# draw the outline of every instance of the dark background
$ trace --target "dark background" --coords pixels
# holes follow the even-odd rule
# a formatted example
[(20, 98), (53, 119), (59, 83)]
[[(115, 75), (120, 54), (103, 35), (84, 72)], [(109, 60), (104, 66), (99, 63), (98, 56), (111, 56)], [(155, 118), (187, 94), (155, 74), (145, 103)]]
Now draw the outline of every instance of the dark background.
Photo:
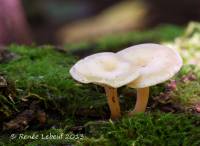
[[(90, 18), (95, 18), (96, 15), (100, 15), (105, 10), (112, 8), (113, 6), (125, 1), (121, 0), (56, 0), (9, 0), (1, 0), (0, 5), (0, 44), (9, 44), (14, 42), (21, 43), (27, 43), (29, 44), (33, 42), (37, 44), (59, 44), (60, 42), (57, 33), (63, 26), (67, 26), (75, 22), (79, 21), (81, 27), (82, 22), (80, 21)], [(139, 29), (148, 29), (155, 26), (166, 23), (180, 25), (185, 25), (191, 21), (200, 21), (200, 1), (198, 0), (135, 0), (126, 0), (128, 1), (143, 3), (146, 14), (141, 19), (145, 20), (140, 26), (140, 28), (131, 28), (130, 32)], [(18, 15), (21, 15), (23, 12), (23, 16), (18, 19)], [(4, 3), (11, 3), (12, 7)], [(134, 8), (132, 13), (135, 13)], [(63, 45), (66, 42), (62, 42)]]

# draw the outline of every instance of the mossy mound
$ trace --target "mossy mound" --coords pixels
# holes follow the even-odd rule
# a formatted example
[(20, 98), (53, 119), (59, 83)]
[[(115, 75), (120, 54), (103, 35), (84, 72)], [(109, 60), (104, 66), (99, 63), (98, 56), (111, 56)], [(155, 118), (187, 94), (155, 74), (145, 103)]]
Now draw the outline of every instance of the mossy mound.
[[(148, 114), (143, 114), (130, 118), (126, 117), (115, 122), (109, 121), (109, 111), (104, 91), (101, 87), (91, 84), (83, 85), (74, 81), (69, 74), (70, 67), (78, 60), (85, 49), (90, 50), (93, 45), (93, 51), (85, 51), (86, 55), (93, 52), (106, 51), (115, 51), (131, 44), (142, 42), (156, 42), (173, 39), (177, 35), (181, 33), (182, 29), (169, 26), (141, 33), (137, 32), (128, 34), (127, 37), (117, 36), (113, 36), (102, 41), (96, 42), (91, 45), (86, 45), (77, 50), (72, 49), (59, 51), (54, 47), (50, 46), (37, 47), (33, 46), (21, 46), (13, 45), (7, 48), (9, 51), (15, 54), (13, 59), (0, 64), (0, 98), (1, 132), (0, 137), (1, 141), (0, 145), (24, 145), (29, 146), (48, 145), (65, 145), (70, 144), (77, 145), (114, 145), (150, 145), (188, 145), (199, 146), (199, 119), (198, 114), (191, 112), (186, 114), (186, 110), (179, 110), (178, 108), (170, 114), (166, 113), (163, 107), (175, 105), (186, 107), (190, 100), (191, 94), (195, 99), (199, 99), (199, 93), (198, 89), (200, 86), (200, 76), (198, 67), (188, 65), (184, 66), (180, 72), (173, 78), (176, 82), (176, 89), (169, 89), (170, 81), (158, 85), (151, 88), (150, 101), (148, 107)], [(70, 135), (77, 134), (83, 134), (84, 138), (74, 139), (53, 139), (49, 140), (39, 139), (19, 139), (19, 134), (23, 134), (32, 135), (33, 133), (38, 134), (58, 134), (62, 133)], [(135, 102), (135, 90), (124, 87), (119, 89), (120, 104), (122, 108), (123, 114), (132, 108)], [(165, 100), (160, 97), (161, 93), (170, 97)], [(190, 81), (189, 75), (195, 75)], [(16, 134), (14, 138), (9, 137), (14, 133)], [(157, 112), (159, 109), (164, 112)], [(189, 81), (182, 80), (188, 78)]]
[[(7, 79), (10, 84), (14, 89), (11, 90), (9, 86), (1, 90), (6, 89), (12, 93), (5, 94), (2, 92), (2, 106), (1, 110), (3, 115), (8, 117), (12, 116), (12, 112), (9, 110), (17, 111), (15, 112), (21, 111), (29, 105), (35, 100), (40, 102), (40, 108), (42, 109), (55, 111), (62, 116), (63, 115), (74, 115), (76, 110), (86, 107), (92, 108), (94, 102), (107, 104), (105, 100), (101, 101), (104, 97), (97, 87), (93, 85), (85, 85), (79, 84), (73, 80), (69, 74), (69, 69), (75, 61), (75, 57), (62, 53), (55, 51), (52, 47), (40, 48), (21, 46), (12, 46), (8, 49), (16, 54), (16, 58), (8, 63), (1, 64), (0, 71), (3, 77)], [(98, 103), (95, 107), (98, 108)]]

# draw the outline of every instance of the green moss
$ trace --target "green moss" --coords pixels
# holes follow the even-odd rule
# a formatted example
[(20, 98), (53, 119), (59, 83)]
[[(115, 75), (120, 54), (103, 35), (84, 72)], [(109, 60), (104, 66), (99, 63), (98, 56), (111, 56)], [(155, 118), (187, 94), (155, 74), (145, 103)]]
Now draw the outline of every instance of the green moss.
[[(24, 88), (28, 87), (32, 83), (38, 84), (42, 84), (44, 83), (49, 85), (50, 86), (55, 86), (60, 89), (61, 89), (65, 88), (66, 84), (64, 81), (68, 79), (70, 77), (68, 71), (70, 66), (75, 62), (73, 57), (64, 55), (55, 51), (54, 52), (52, 48), (38, 48), (22, 46), (11, 46), (10, 49), (12, 52), (16, 53), (18, 57), (14, 60), (10, 62), (8, 63), (10, 64), (1, 64), (1, 72), (6, 75), (11, 79), (15, 81), (17, 87)], [(55, 82), (55, 80), (59, 80), (59, 82)]]
[[(43, 106), (43, 108), (48, 111), (49, 109), (57, 111), (59, 114), (64, 115), (63, 119), (68, 116), (72, 116), (76, 115), (84, 117), (94, 117), (103, 118), (104, 116), (108, 117), (109, 110), (107, 104), (106, 98), (103, 90), (101, 87), (89, 84), (87, 85), (78, 83), (73, 80), (69, 74), (69, 69), (75, 62), (78, 59), (74, 57), (67, 53), (62, 53), (55, 51), (52, 47), (40, 48), (31, 47), (23, 46), (11, 46), (10, 50), (18, 56), (16, 58), (8, 63), (0, 64), (0, 72), (6, 76), (10, 80), (15, 84), (17, 90), (16, 93), (16, 98), (14, 102), (9, 101), (8, 97), (5, 97), (5, 95), (1, 95), (2, 98), (1, 103), (3, 105), (0, 111), (9, 118), (13, 112), (16, 113), (22, 110), (21, 104), (24, 99), (29, 101), (35, 100), (39, 100)], [(189, 72), (193, 72), (198, 75), (198, 80), (196, 80), (187, 84), (183, 83), (178, 84), (178, 90), (172, 93), (176, 102), (185, 103), (189, 103), (189, 99), (199, 99), (199, 95), (198, 91), (200, 76), (198, 69), (194, 67), (190, 66), (186, 66), (180, 71), (176, 78), (178, 80), (184, 75)], [(130, 110), (133, 106), (135, 102), (135, 90), (126, 88), (120, 88), (119, 90), (121, 106), (123, 111)], [(158, 96), (160, 92), (165, 92), (164, 84), (160, 84), (151, 88), (151, 97)], [(191, 94), (193, 98), (191, 98)]]
[[(1, 107), (0, 113), (3, 118), (1, 118), (1, 124), (8, 121), (16, 116), (31, 106), (32, 102), (36, 101), (38, 102), (39, 110), (44, 110), (48, 117), (46, 124), (47, 128), (52, 126), (59, 127), (65, 129), (69, 129), (74, 126), (83, 123), (91, 118), (97, 118), (106, 117), (103, 115), (108, 113), (107, 101), (104, 94), (102, 89), (94, 85), (83, 85), (78, 83), (73, 80), (69, 74), (69, 68), (74, 64), (77, 59), (68, 54), (62, 53), (55, 51), (53, 47), (48, 46), (44, 48), (39, 48), (32, 46), (19, 46), (13, 45), (9, 47), (9, 50), (16, 54), (16, 58), (11, 61), (6, 63), (0, 64), (0, 71), (3, 76), (14, 85), (15, 95), (8, 97), (12, 94), (4, 94), (4, 92), (0, 92), (0, 101)], [(30, 126), (29, 130), (36, 130), (40, 128), (39, 123)], [(14, 145), (21, 145), (22, 143), (26, 143), (26, 141), (17, 140)], [(10, 135), (4, 135), (1, 141), (7, 141), (9, 136)], [(36, 145), (36, 143), (46, 143), (42, 140), (35, 142), (29, 145)], [(60, 143), (60, 141), (54, 141), (51, 143)], [(61, 142), (66, 142), (66, 139)]]
[(172, 101), (172, 102), (177, 103), (183, 106), (190, 106), (194, 105), (200, 101), (200, 81), (200, 68), (196, 66), (192, 65), (184, 65), (180, 71), (177, 75), (175, 79), (176, 79), (177, 89), (172, 92), (171, 95), (173, 100)]
[[(59, 146), (62, 145), (73, 144), (76, 146), (108, 146), (112, 145), (123, 146), (133, 146), (131, 145), (140, 146), (173, 146), (189, 146), (200, 146), (200, 131), (199, 124), (200, 117), (198, 116), (182, 114), (176, 114), (156, 113), (152, 114), (148, 113), (149, 114), (140, 114), (133, 117), (125, 117), (119, 121), (113, 122), (113, 121), (98, 123), (100, 122), (94, 123), (96, 122), (86, 124), (86, 129), (85, 133), (79, 134), (79, 139), (73, 140), (73, 138), (67, 138), (67, 135), (74, 135), (63, 129), (52, 129), (44, 131), (37, 132), (31, 131), (23, 133), (25, 135), (39, 135), (39, 138), (37, 140), (31, 139), (25, 139), (27, 140), (19, 139), (19, 134), (17, 134), (17, 138), (7, 141), (5, 137), (1, 137), (1, 145), (11, 146), (18, 145), (30, 146), (43, 145), (55, 145)], [(55, 135), (61, 136), (62, 132), (65, 136), (60, 139), (60, 138), (49, 140), (43, 140), (41, 135), (45, 136), (50, 134)]]
[(200, 143), (199, 136), (200, 128), (198, 128), (200, 117), (190, 115), (176, 114), (170, 114), (158, 113), (154, 114), (143, 114), (132, 117), (125, 118), (115, 123), (111, 122), (107, 124), (107, 129), (104, 124), (103, 129), (100, 129), (99, 126), (96, 126), (96, 133), (99, 133), (99, 137), (93, 138), (87, 139), (89, 138), (85, 138), (82, 145), (86, 145), (91, 146), (95, 145), (107, 146), (111, 145), (130, 146), (150, 146), (148, 145), (155, 146), (181, 146), (179, 145), (187, 146), (189, 145), (194, 146), (198, 146)]

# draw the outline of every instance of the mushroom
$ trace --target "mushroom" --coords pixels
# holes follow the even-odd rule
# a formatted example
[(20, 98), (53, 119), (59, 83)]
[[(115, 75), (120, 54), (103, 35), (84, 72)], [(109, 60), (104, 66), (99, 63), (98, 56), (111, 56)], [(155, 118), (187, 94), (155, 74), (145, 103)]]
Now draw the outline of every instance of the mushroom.
[(106, 94), (108, 102), (109, 107), (111, 112), (111, 119), (117, 119), (121, 116), (120, 109), (119, 100), (117, 96), (117, 88), (126, 85), (131, 82), (139, 76), (139, 73), (135, 67), (129, 62), (120, 57), (114, 53), (110, 52), (102, 52), (104, 53), (99, 53), (92, 55), (89, 56), (79, 61), (70, 69), (70, 73), (73, 78), (78, 81), (82, 83), (92, 83), (100, 85), (104, 87)]
[(148, 43), (147, 44), (143, 44), (137, 45), (130, 47), (118, 52), (117, 54), (123, 58), (131, 62), (132, 62), (133, 66), (138, 68), (140, 76), (135, 80), (128, 84), (128, 87), (137, 89), (137, 98), (135, 108), (133, 111), (129, 112), (129, 115), (132, 115), (136, 113), (145, 112), (149, 96), (149, 87), (163, 82), (169, 79), (177, 73), (180, 69), (182, 65), (182, 59), (176, 50), (174, 50), (165, 46), (160, 45), (156, 44)]

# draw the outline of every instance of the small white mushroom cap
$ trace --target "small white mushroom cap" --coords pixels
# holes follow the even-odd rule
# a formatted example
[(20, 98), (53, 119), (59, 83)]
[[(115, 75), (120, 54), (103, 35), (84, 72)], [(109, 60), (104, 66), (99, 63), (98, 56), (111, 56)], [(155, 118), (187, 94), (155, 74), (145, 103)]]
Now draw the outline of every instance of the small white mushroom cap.
[(84, 83), (94, 83), (103, 85), (107, 85), (112, 87), (117, 88), (127, 84), (131, 82), (139, 76), (139, 72), (138, 72), (136, 67), (133, 67), (131, 63), (125, 60), (114, 53), (110, 52), (102, 52), (104, 53), (99, 53), (92, 55), (89, 56), (79, 61), (70, 69), (70, 73), (73, 78), (78, 81)]
[(165, 81), (171, 78), (173, 75), (179, 71), (182, 65), (182, 59), (176, 50), (174, 50), (165, 46), (160, 45), (156, 44), (149, 43), (145, 44), (142, 44), (133, 46), (118, 52), (117, 54), (131, 62), (132, 62), (133, 66), (137, 66), (138, 69), (139, 67), (140, 75), (136, 80), (135, 80), (128, 85), (129, 87), (136, 88), (142, 88), (154, 85)]

